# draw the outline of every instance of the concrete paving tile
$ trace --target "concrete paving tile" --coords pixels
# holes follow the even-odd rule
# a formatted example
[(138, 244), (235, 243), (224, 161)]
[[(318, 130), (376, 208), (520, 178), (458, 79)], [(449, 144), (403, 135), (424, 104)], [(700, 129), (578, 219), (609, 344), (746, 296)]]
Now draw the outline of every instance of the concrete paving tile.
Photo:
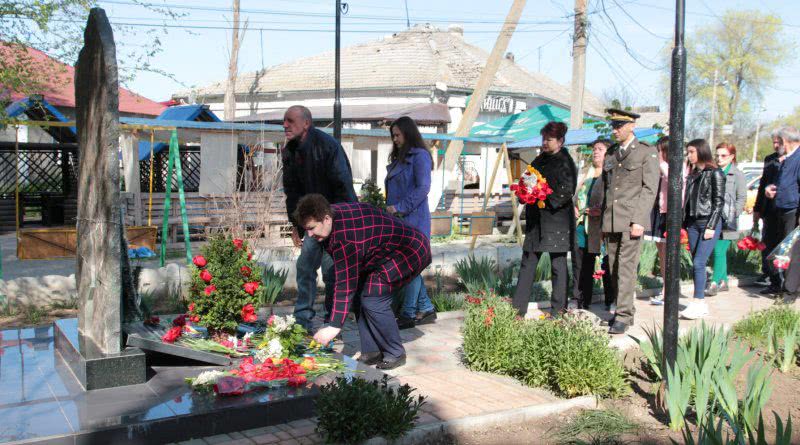
[(251, 437), (251, 438), (256, 444), (261, 445), (273, 444), (278, 443), (281, 439), (274, 434), (270, 433), (263, 434)]
[(310, 435), (315, 432), (316, 425), (306, 425), (308, 426), (296, 427), (291, 430), (287, 432), (293, 436), (293, 437), (298, 438)]
[(219, 435), (218, 435), (206, 437), (203, 439), (210, 445), (215, 445), (220, 444), (224, 442), (229, 442), (233, 440), (234, 439), (227, 434), (221, 434)]

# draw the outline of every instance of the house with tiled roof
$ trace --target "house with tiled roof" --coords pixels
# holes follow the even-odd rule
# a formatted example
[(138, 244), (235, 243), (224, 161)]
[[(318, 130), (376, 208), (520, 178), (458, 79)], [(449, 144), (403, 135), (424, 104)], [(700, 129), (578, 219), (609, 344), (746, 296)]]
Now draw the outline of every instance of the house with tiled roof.
[[(42, 73), (39, 89), (31, 94), (14, 91), (7, 92), (5, 96), (12, 103), (28, 100), (33, 95), (38, 102), (42, 99), (47, 103), (57, 109), (60, 114), (71, 120), (75, 120), (75, 105), (74, 82), (75, 70), (73, 66), (63, 63), (36, 49), (28, 47), (22, 55), (18, 54), (19, 49), (0, 44), (0, 56), (6, 65), (11, 65), (10, 58), (23, 59), (34, 67), (35, 71)], [(120, 116), (131, 117), (157, 117), (167, 106), (120, 87), (119, 92), (119, 106)], [(19, 136), (22, 142), (37, 142), (48, 143), (53, 142), (53, 138), (47, 133), (37, 128), (29, 127), (21, 127)], [(13, 132), (7, 131), (0, 131), (0, 141), (14, 141)], [(1, 104), (5, 107), (10, 104)]]
[[(341, 52), (341, 74), (343, 117), (345, 127), (375, 128), (404, 108), (413, 118), (413, 113), (424, 114), (426, 131), (452, 131), (456, 126), (489, 55), (489, 53), (465, 40), (461, 26), (452, 26), (444, 30), (428, 25), (418, 25), (408, 30), (380, 39), (344, 48)], [(255, 122), (279, 122), (286, 107), (300, 102), (319, 115), (318, 125), (330, 122), (334, 93), (334, 52), (326, 52), (239, 76), (236, 83), (236, 120)], [(478, 124), (544, 104), (550, 104), (568, 108), (570, 97), (569, 87), (540, 73), (532, 72), (515, 63), (512, 55), (508, 53), (500, 65), (478, 118)], [(222, 111), (226, 80), (193, 90), (177, 92), (172, 98), (207, 104), (214, 111)], [(603, 116), (603, 106), (598, 98), (587, 92), (584, 107), (589, 116)]]

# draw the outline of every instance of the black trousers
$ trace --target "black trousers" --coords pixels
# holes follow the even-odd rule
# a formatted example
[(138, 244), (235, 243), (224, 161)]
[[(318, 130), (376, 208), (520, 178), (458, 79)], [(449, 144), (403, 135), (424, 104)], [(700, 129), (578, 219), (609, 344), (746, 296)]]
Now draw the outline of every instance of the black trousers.
[[(519, 274), (518, 283), (513, 296), (512, 304), (523, 318), (526, 314), (531, 295), (537, 267), (539, 259), (543, 252), (532, 252), (524, 251)], [(551, 296), (551, 314), (556, 315), (560, 313), (565, 309), (566, 305), (568, 278), (567, 257), (566, 252), (549, 253), (551, 261), (551, 281), (553, 290)]]
[(357, 316), (359, 334), (361, 345), (361, 354), (381, 351), (385, 358), (396, 358), (405, 354), (396, 319), (391, 307), (392, 301), (392, 293), (378, 296), (359, 296), (359, 307), (356, 312)]
[[(576, 258), (573, 263), (575, 268), (573, 276), (573, 297), (578, 300), (579, 308), (588, 309), (592, 302), (595, 266), (596, 259), (599, 254), (595, 253), (589, 253), (585, 248), (578, 248), (576, 251)], [(614, 301), (614, 295), (608, 262), (608, 257), (607, 255), (602, 258), (601, 269), (605, 272), (602, 277), (604, 296), (604, 302), (606, 306), (610, 306)]]
[[(797, 220), (796, 211), (782, 212), (777, 209), (765, 215), (764, 222), (764, 242), (766, 247), (762, 254), (766, 258), (797, 225)], [(766, 266), (765, 272), (769, 273), (771, 286), (782, 287), (784, 279), (783, 271), (774, 267), (771, 261), (766, 261), (762, 266)]]

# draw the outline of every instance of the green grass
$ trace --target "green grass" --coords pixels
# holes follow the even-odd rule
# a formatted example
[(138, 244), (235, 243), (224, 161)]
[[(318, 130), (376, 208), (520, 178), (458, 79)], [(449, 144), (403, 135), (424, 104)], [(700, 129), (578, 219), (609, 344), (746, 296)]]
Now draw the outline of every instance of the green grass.
[(623, 434), (638, 432), (640, 428), (638, 424), (630, 420), (623, 414), (615, 410), (583, 410), (573, 419), (563, 426), (557, 429), (554, 435), (554, 439), (561, 444), (619, 444), (623, 443), (620, 438)]
[(800, 311), (783, 304), (777, 304), (769, 308), (752, 313), (745, 318), (736, 323), (733, 328), (734, 334), (738, 337), (748, 342), (751, 346), (756, 347), (765, 345), (771, 325), (774, 326), (774, 335), (783, 337), (800, 319)]
[(463, 296), (449, 293), (436, 293), (431, 299), (432, 304), (437, 312), (442, 312), (455, 311), (463, 309), (464, 301)]
[(71, 309), (78, 309), (78, 301), (77, 296), (68, 300), (60, 301), (56, 301), (50, 304), (50, 309), (54, 310)]
[(22, 317), (23, 315), (23, 320), (26, 325), (35, 325), (40, 324), (43, 318), (49, 314), (46, 309), (41, 308), (33, 306), (25, 306), (21, 312)]

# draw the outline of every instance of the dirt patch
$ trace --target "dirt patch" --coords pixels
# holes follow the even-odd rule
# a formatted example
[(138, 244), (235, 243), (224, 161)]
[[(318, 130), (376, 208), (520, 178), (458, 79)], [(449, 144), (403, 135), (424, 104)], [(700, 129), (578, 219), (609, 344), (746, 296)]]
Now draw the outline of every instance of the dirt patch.
[(53, 310), (31, 311), (22, 311), (12, 315), (0, 316), (0, 329), (7, 329), (31, 327), (52, 324), (55, 320), (63, 318), (72, 318), (77, 317), (77, 309), (57, 309)]

